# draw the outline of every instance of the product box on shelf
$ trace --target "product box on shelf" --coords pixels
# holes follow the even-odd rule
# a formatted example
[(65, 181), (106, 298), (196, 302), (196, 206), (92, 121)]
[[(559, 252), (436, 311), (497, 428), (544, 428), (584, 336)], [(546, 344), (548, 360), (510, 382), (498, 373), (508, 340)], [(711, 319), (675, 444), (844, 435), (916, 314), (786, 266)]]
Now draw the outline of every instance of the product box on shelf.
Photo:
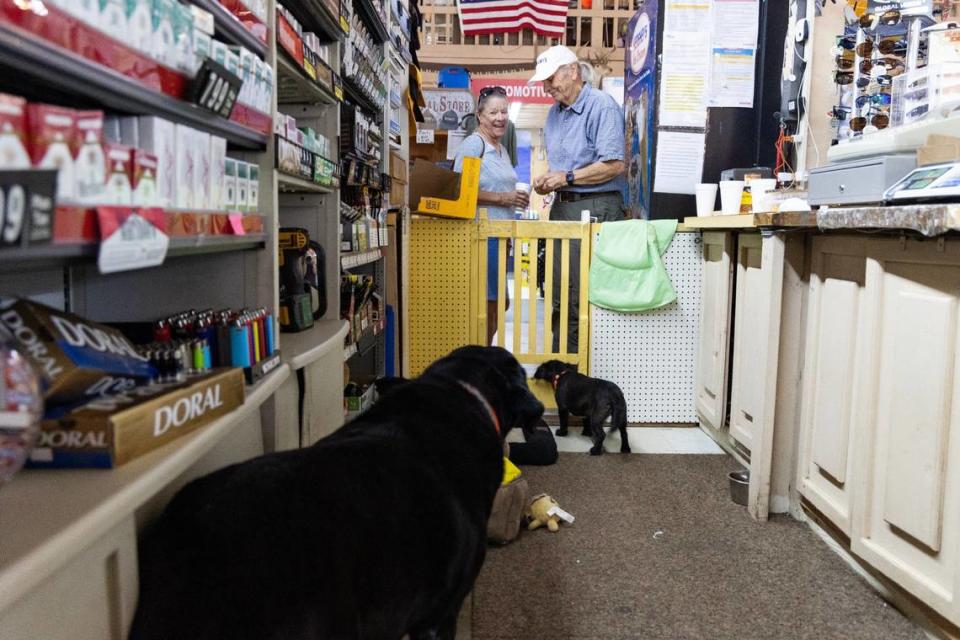
[(224, 166), (224, 195), (223, 208), (229, 210), (233, 210), (237, 208), (237, 161), (231, 158), (226, 158)]
[(27, 103), (24, 98), (0, 93), (0, 169), (28, 169), (31, 165), (30, 158), (27, 148), (28, 133), (27, 126)]
[(107, 166), (105, 187), (100, 204), (127, 205), (132, 204), (133, 198), (132, 184), (133, 180), (133, 149), (125, 145), (109, 143), (104, 146)]
[(159, 206), (170, 208), (176, 206), (177, 180), (175, 125), (171, 122), (152, 116), (139, 117), (139, 130), (140, 148), (155, 155), (157, 160), (157, 170), (156, 177)]
[(152, 57), (159, 62), (172, 67), (176, 67), (174, 44), (174, 17), (176, 0), (151, 0), (152, 16)]
[(249, 182), (250, 176), (248, 163), (237, 160), (237, 167), (236, 207), (240, 211), (247, 211), (249, 200)]
[(62, 200), (69, 200), (75, 198), (75, 165), (74, 160), (75, 136), (75, 113), (72, 109), (42, 104), (31, 103), (27, 106), (30, 153), (33, 166), (43, 169), (58, 169), (57, 197)]
[(176, 124), (175, 148), (176, 154), (176, 178), (174, 206), (178, 208), (191, 208), (196, 206), (196, 164), (197, 160), (194, 133), (193, 129), (184, 125)]
[(210, 141), (210, 191), (211, 209), (218, 210), (222, 210), (226, 208), (224, 201), (225, 181), (226, 139), (216, 136), (211, 136)]
[(133, 204), (141, 206), (158, 206), (157, 184), (156, 179), (158, 163), (156, 155), (136, 148), (133, 152)]
[(255, 212), (259, 210), (259, 168), (257, 165), (249, 164), (249, 171), (248, 202), (247, 200), (248, 211)]
[(29, 466), (55, 468), (72, 467), (113, 468), (124, 464), (222, 417), (243, 404), (245, 397), (242, 370), (235, 368), (223, 368), (199, 377), (189, 378), (184, 382), (152, 384), (94, 400), (64, 415), (43, 420), (38, 441), (30, 457)]
[(210, 188), (211, 160), (211, 134), (199, 131), (194, 131), (195, 163), (194, 207), (204, 210), (212, 209)]
[(76, 116), (76, 126), (79, 143), (74, 160), (76, 181), (75, 190), (76, 199), (83, 203), (97, 203), (101, 202), (106, 183), (107, 161), (104, 153), (103, 140), (104, 115), (102, 111), (77, 111)]
[(96, 23), (98, 29), (109, 34), (128, 34), (127, 15), (126, 0), (100, 0), (100, 16)]
[(152, 53), (153, 43), (152, 6), (151, 0), (125, 0), (126, 8), (126, 14), (127, 30), (124, 34), (123, 40), (134, 48), (148, 55)]
[(135, 347), (119, 332), (109, 327), (24, 299), (8, 299), (0, 300), (0, 330), (5, 331), (29, 359), (45, 382), (45, 397), (48, 405), (76, 402), (105, 394), (129, 389), (154, 377), (155, 369), (137, 352)]

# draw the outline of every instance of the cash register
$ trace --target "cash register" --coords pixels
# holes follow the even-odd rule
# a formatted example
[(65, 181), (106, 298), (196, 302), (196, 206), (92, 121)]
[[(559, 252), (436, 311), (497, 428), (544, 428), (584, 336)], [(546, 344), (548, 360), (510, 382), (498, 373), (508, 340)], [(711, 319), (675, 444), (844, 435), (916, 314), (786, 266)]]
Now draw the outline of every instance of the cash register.
[(891, 204), (901, 204), (949, 200), (954, 201), (960, 201), (960, 162), (951, 162), (942, 164), (930, 165), (916, 168), (888, 189), (885, 194), (884, 200)]

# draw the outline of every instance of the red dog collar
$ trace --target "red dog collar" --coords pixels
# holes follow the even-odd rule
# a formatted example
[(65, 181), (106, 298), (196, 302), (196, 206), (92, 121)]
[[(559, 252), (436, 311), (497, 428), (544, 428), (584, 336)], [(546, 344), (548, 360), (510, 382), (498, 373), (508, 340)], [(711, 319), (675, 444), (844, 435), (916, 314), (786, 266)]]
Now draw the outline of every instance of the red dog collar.
[(499, 419), (489, 402), (486, 399), (474, 386), (462, 381), (458, 381), (460, 385), (477, 398), (486, 409), (493, 423), (494, 428), (498, 436), (501, 434), (501, 427)]
[(555, 391), (557, 389), (559, 382), (560, 378), (570, 371), (569, 370), (565, 370), (562, 372), (554, 376), (552, 381), (552, 385)]

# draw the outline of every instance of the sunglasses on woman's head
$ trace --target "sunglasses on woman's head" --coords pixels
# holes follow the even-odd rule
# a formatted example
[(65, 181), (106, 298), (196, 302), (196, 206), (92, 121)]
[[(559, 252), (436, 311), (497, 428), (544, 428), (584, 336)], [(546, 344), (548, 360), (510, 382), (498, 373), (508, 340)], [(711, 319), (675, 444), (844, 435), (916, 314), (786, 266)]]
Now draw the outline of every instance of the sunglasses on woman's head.
[(501, 86), (489, 86), (482, 88), (479, 92), (479, 97), (484, 98), (492, 94), (507, 95), (506, 89)]

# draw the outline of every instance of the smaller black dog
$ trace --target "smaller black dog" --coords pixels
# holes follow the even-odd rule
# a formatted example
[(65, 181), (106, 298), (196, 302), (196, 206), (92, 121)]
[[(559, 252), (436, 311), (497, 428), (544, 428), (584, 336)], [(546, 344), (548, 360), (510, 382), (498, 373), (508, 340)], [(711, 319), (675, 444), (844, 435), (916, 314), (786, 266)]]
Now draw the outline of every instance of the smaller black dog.
[(626, 427), (626, 403), (622, 392), (616, 384), (608, 381), (592, 378), (578, 373), (575, 366), (558, 360), (550, 360), (540, 365), (534, 373), (534, 378), (550, 382), (554, 388), (560, 423), (560, 428), (556, 431), (556, 436), (566, 436), (568, 431), (568, 418), (570, 414), (583, 417), (583, 434), (591, 437), (594, 444), (590, 451), (591, 456), (603, 453), (604, 429), (604, 421), (610, 416), (613, 428), (618, 429), (621, 437), (621, 453), (630, 453)]

